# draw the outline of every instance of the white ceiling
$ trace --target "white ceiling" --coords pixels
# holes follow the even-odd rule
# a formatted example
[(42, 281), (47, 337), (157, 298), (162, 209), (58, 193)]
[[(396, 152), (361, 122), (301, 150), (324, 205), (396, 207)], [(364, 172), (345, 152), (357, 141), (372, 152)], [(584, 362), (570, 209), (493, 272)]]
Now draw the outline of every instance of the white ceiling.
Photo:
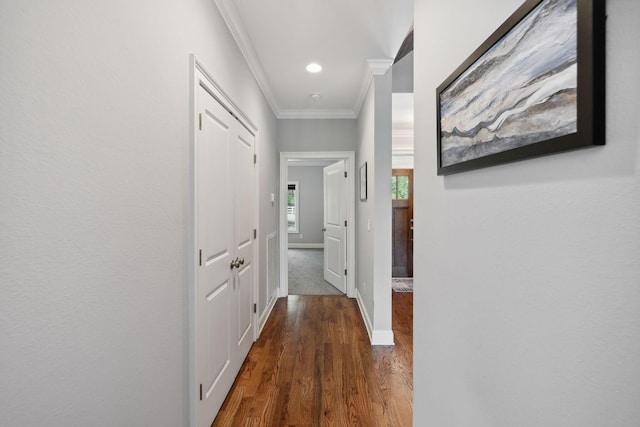
[[(215, 0), (225, 20), (278, 118), (357, 118), (370, 80), (370, 73), (367, 61), (393, 59), (412, 25), (413, 0)], [(319, 74), (310, 74), (304, 68), (311, 62), (318, 62), (324, 68)], [(311, 93), (319, 93), (322, 97), (317, 102), (311, 99)]]

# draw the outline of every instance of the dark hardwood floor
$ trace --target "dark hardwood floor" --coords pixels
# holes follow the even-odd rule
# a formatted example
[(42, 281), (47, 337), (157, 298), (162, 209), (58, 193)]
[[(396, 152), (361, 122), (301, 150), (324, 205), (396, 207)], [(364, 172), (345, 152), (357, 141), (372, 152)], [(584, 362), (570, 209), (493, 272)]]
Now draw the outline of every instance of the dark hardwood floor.
[(231, 390), (212, 426), (378, 426), (408, 427), (412, 425), (413, 399), (412, 356), (413, 293), (393, 293), (393, 327), (396, 346), (371, 346), (355, 300), (340, 296), (291, 296), (279, 299), (259, 339), (254, 344)]

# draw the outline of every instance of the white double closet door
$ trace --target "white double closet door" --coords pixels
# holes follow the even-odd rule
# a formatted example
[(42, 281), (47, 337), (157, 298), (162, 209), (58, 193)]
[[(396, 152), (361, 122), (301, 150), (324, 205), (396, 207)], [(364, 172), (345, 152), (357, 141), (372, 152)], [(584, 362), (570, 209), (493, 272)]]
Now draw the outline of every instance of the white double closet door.
[(197, 101), (199, 122), (195, 138), (195, 195), (196, 299), (196, 336), (197, 378), (199, 383), (198, 426), (210, 426), (222, 404), (252, 344), (254, 337), (253, 301), (254, 289), (254, 233), (255, 167), (254, 163), (255, 137), (203, 87), (198, 87)]

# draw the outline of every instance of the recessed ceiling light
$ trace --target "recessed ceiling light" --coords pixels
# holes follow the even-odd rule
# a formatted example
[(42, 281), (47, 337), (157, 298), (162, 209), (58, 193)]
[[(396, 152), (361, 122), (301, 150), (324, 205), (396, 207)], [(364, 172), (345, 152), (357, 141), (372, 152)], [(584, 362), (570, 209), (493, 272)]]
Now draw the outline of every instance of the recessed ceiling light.
[(311, 93), (310, 97), (315, 101), (318, 101), (321, 97), (322, 96), (318, 93)]
[(311, 73), (317, 73), (321, 71), (322, 69), (322, 68), (319, 64), (315, 63), (309, 63), (311, 64), (307, 65), (306, 70)]

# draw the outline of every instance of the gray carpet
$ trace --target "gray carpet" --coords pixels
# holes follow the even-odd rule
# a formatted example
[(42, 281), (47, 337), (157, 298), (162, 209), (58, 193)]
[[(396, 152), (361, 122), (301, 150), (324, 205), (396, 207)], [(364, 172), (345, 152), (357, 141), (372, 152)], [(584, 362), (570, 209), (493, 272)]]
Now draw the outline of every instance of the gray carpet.
[(289, 294), (296, 295), (345, 295), (323, 279), (324, 275), (323, 271), (324, 265), (324, 253), (323, 249), (288, 249), (288, 272)]

